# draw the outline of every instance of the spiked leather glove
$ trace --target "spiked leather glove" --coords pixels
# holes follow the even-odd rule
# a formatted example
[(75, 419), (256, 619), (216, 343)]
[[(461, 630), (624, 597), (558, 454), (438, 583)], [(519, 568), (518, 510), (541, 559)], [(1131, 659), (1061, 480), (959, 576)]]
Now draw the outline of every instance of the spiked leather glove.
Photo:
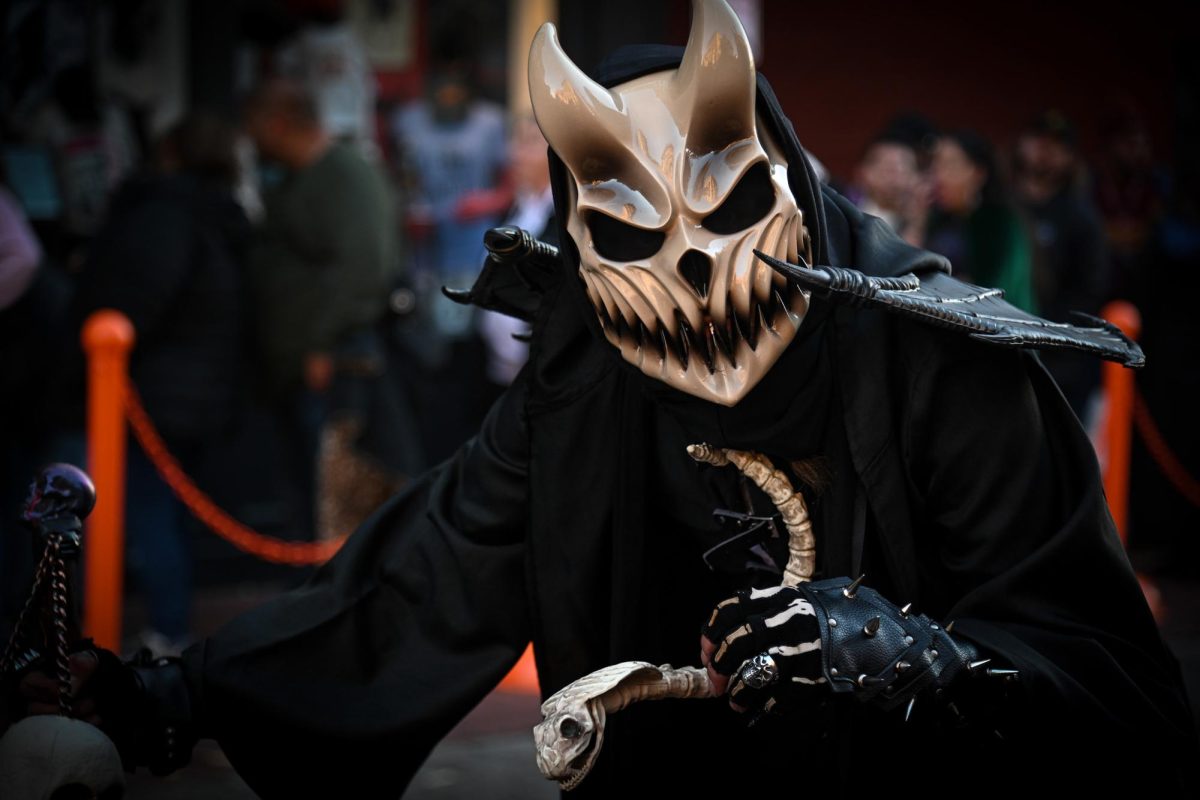
[(821, 660), (821, 637), (815, 609), (810, 600), (798, 589), (783, 586), (741, 592), (717, 605), (701, 633), (718, 647), (706, 665), (730, 679), (729, 690), (730, 702), (741, 708), (779, 712), (796, 694), (795, 687), (825, 683)]
[(983, 669), (988, 663), (968, 641), (955, 637), (926, 615), (912, 613), (910, 607), (899, 608), (873, 590), (845, 577), (787, 587), (742, 592), (718, 605), (702, 633), (717, 646), (708, 665), (721, 675), (730, 676), (730, 701), (741, 707), (782, 712), (801, 686), (827, 682), (834, 692), (847, 693), (885, 709), (905, 707), (907, 716), (919, 694), (934, 695), (965, 671), (1005, 677), (1015, 676), (1016, 670)]

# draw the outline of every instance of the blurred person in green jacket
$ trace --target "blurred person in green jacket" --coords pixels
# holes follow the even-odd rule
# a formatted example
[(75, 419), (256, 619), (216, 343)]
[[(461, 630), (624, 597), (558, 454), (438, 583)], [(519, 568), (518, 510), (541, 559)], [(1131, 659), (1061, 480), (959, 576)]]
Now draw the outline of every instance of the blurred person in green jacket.
[(1033, 291), (1032, 247), (1024, 222), (1002, 189), (992, 147), (986, 139), (970, 130), (941, 135), (935, 147), (931, 166), (934, 199), (925, 234), (924, 247), (947, 257), (952, 263), (956, 277), (985, 287), (1003, 289), (1008, 302), (1026, 311), (1036, 312)]
[(365, 159), (357, 147), (334, 138), (322, 128), (315, 99), (300, 83), (270, 78), (253, 93), (246, 108), (246, 128), (261, 158), (282, 168), (283, 178), (264, 193), (265, 216), (252, 251), (251, 268), (257, 336), (266, 386), (290, 429), (285, 437), (297, 451), (288, 460), (299, 471), (295, 478), (306, 504), (316, 495), (313, 468), (339, 368), (372, 363), (371, 374), (382, 374), (383, 349), (377, 333), (399, 265), (394, 197), (379, 167)]

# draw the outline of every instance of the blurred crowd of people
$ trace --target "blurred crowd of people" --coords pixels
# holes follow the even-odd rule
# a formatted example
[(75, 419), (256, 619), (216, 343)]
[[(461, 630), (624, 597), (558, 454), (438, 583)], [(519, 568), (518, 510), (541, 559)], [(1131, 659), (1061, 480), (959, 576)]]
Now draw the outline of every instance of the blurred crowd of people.
[[(440, 287), (469, 288), (484, 259), (483, 231), (506, 221), (552, 236), (545, 143), (530, 117), (508, 120), (502, 107), (477, 98), (467, 67), (450, 62), (435, 70), (424, 96), (381, 115), (376, 107), (373, 76), (346, 26), (328, 25), (305, 30), (274, 53), (236, 115), (193, 109), (152, 141), (139, 161), (106, 124), (107, 107), (86, 70), (65, 70), (37, 118), (53, 117), (67, 133), (47, 138), (40, 127), (9, 131), (0, 201), (0, 357), (3, 508), (13, 511), (39, 465), (56, 459), (85, 465), (83, 324), (96, 309), (114, 308), (128, 316), (137, 335), (129, 370), (138, 396), (171, 452), (201, 484), (222, 482), (222, 470), (257, 485), (247, 493), (274, 496), (281, 518), (260, 520), (296, 539), (330, 539), (349, 532), (410, 477), (446, 457), (473, 433), (490, 403), (514, 377), (525, 357), (522, 326), (448, 301)], [(127, 565), (132, 585), (144, 596), (148, 619), (140, 641), (158, 653), (177, 651), (189, 641), (192, 563), (188, 511), (132, 436), (127, 453)], [(7, 511), (0, 520), (3, 618), (10, 625), (33, 568), (28, 537)], [(51, 192), (61, 207), (52, 224), (30, 221), (27, 206)], [(271, 433), (246, 438), (246, 421), (266, 418)], [(74, 191), (63, 177), (85, 174), (88, 191)], [(254, 465), (266, 463), (273, 474), (254, 474)]]
[[(423, 97), (378, 114), (372, 77), (352, 38), (336, 29), (305, 32), (278, 52), (235, 118), (195, 109), (166, 131), (139, 162), (106, 114), (87, 72), (63, 72), (40, 118), (53, 136), (32, 129), (9, 133), (48, 144), (65, 200), (60, 223), (37, 231), (25, 213), (40, 191), (37, 161), (17, 147), (4, 163), (19, 170), (0, 191), (0, 432), (7, 442), (0, 477), (4, 617), (19, 605), (30, 567), (27, 538), (9, 523), (20, 494), (39, 464), (52, 459), (83, 463), (83, 356), (77, 343), (84, 319), (98, 308), (116, 308), (129, 316), (137, 335), (130, 373), (142, 401), (175, 456), (202, 480), (217, 449), (227, 461), (216, 472), (241, 471), (255, 491), (281, 493), (289, 511), (282, 525), (297, 538), (329, 538), (349, 531), (410, 476), (445, 458), (469, 436), (526, 358), (523, 323), (451, 302), (440, 287), (469, 288), (484, 261), (483, 232), (498, 224), (514, 224), (553, 241), (555, 232), (544, 141), (534, 121), (480, 98), (467, 65), (452, 60), (432, 68)], [(1060, 112), (1047, 111), (1000, 148), (975, 131), (940, 129), (916, 113), (899, 114), (871, 139), (854, 174), (832, 183), (910, 242), (948, 256), (958, 277), (1001, 289), (1017, 307), (1063, 322), (1073, 310), (1096, 315), (1106, 300), (1129, 293), (1154, 243), (1169, 190), (1135, 114), (1115, 116), (1105, 130), (1106, 160), (1089, 166), (1080, 155), (1076, 129)], [(129, 566), (134, 585), (148, 597), (149, 625), (142, 639), (159, 653), (177, 650), (188, 641), (191, 563), (187, 512), (132, 438), (127, 467)], [(239, 437), (249, 408), (271, 420), (274, 475), (250, 474), (260, 458), (232, 464), (218, 443)], [(1092, 414), (1100, 370), (1091, 360), (1066, 356), (1045, 359), (1081, 419)], [(313, 64), (339, 63), (336, 75)]]
[[(1133, 276), (1149, 253), (1155, 223), (1167, 204), (1168, 185), (1149, 150), (1149, 138), (1135, 113), (1116, 113), (1104, 130), (1108, 158), (1093, 171), (1079, 153), (1077, 128), (1060, 111), (1048, 110), (1027, 121), (1015, 142), (1002, 149), (975, 130), (940, 129), (918, 113), (897, 114), (868, 144), (851, 182), (841, 188), (865, 211), (881, 217), (905, 240), (948, 257), (958, 278), (986, 287), (1004, 289), (1006, 298), (1019, 308), (1057, 322), (1071, 322), (1073, 311), (1098, 316), (1107, 300), (1129, 296)], [(1078, 416), (1086, 423), (1093, 420), (1100, 372), (1095, 360), (1046, 352), (1043, 357)]]

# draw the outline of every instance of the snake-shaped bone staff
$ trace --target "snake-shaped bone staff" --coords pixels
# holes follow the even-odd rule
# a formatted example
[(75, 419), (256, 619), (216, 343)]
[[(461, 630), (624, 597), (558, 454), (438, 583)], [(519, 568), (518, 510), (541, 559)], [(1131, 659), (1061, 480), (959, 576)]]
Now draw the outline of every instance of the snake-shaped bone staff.
[[(607, 667), (580, 678), (549, 697), (541, 706), (543, 721), (533, 728), (539, 770), (546, 778), (558, 781), (562, 789), (570, 790), (579, 785), (593, 767), (603, 743), (606, 716), (640, 700), (707, 698), (715, 696), (706, 671), (696, 667), (655, 666), (647, 662), (629, 661)], [(802, 494), (795, 490), (787, 476), (760, 453), (713, 447), (707, 444), (688, 445), (688, 454), (697, 462), (720, 466), (732, 464), (766, 493), (779, 511), (788, 534), (789, 556), (782, 583), (785, 587), (811, 580), (815, 563), (815, 542), (806, 505)]]

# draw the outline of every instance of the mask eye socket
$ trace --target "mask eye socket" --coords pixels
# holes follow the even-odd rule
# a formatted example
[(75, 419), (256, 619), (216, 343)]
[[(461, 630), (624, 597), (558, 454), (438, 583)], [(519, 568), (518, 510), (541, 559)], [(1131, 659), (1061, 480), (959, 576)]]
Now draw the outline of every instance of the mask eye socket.
[(665, 233), (638, 228), (601, 213), (593, 212), (587, 215), (586, 220), (596, 251), (605, 259), (621, 262), (634, 261), (649, 258), (659, 251), (665, 239)]
[(719, 207), (702, 220), (703, 227), (714, 233), (723, 235), (737, 233), (760, 221), (772, 208), (775, 198), (774, 186), (771, 181), (768, 165), (763, 161), (749, 169)]

